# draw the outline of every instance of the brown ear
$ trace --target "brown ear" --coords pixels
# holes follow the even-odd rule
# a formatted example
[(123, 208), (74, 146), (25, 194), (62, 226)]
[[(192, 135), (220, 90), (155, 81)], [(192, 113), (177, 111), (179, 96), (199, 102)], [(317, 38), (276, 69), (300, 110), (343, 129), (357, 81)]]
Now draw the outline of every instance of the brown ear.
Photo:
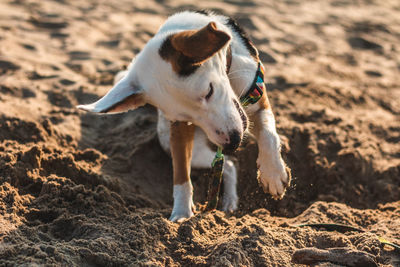
[(218, 51), (230, 40), (230, 36), (226, 33), (217, 29), (215, 22), (210, 22), (209, 24), (202, 28), (198, 30), (189, 30), (178, 33), (172, 36), (170, 40), (172, 45), (176, 50), (180, 52), (185, 56), (191, 59), (194, 64), (198, 64), (204, 61), (215, 54)]

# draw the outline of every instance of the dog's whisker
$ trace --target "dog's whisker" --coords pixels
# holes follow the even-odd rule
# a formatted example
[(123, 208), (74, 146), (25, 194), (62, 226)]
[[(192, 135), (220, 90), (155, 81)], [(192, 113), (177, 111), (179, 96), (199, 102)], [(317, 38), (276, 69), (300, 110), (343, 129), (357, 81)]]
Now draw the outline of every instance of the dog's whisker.
[(246, 90), (248, 88), (244, 87), (241, 91), (238, 97), (240, 99)]
[(231, 75), (239, 72), (240, 73), (244, 73), (242, 72), (247, 73), (251, 73), (255, 72), (250, 70), (244, 69), (240, 70), (233, 71), (229, 73), (228, 72), (228, 77), (231, 77)]
[(238, 69), (240, 70), (233, 71), (228, 73), (228, 75), (239, 72), (254, 72), (248, 69)]
[(235, 75), (231, 75), (231, 74), (227, 76), (231, 79), (234, 79), (238, 77), (247, 77), (248, 75), (244, 73), (235, 73)]

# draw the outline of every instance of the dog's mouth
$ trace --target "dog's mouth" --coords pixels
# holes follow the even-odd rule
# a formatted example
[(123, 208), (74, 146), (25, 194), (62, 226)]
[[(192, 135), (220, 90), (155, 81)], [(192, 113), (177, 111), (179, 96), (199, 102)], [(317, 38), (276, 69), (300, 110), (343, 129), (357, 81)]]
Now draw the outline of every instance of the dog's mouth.
[[(215, 114), (214, 118), (218, 118), (218, 120), (198, 120), (194, 122), (196, 125), (200, 126), (206, 135), (209, 141), (209, 143), (214, 149), (215, 146), (223, 148), (224, 153), (231, 153), (237, 150), (241, 144), (244, 133), (248, 127), (248, 120), (247, 116), (245, 112), (239, 103), (236, 99), (232, 98), (235, 108), (232, 107), (231, 112), (229, 116), (217, 116), (220, 114)], [(237, 114), (235, 111), (236, 108)]]

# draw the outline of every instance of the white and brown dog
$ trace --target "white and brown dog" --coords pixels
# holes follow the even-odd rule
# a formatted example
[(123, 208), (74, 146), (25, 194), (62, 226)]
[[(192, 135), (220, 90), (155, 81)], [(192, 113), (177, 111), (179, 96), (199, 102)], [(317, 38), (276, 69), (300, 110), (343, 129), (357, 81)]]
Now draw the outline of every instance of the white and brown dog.
[[(240, 27), (230, 18), (203, 11), (178, 13), (170, 17), (132, 62), (128, 70), (116, 76), (117, 83), (104, 97), (92, 104), (78, 106), (78, 108), (92, 112), (107, 113), (123, 112), (149, 103), (159, 109), (158, 136), (162, 147), (171, 153), (173, 164), (173, 192), (174, 202), (170, 221), (179, 221), (192, 216), (194, 207), (192, 198), (193, 190), (190, 178), (190, 168), (209, 168), (216, 152), (209, 147), (207, 139), (226, 150), (234, 150), (239, 146), (248, 126), (248, 118), (254, 127), (248, 131), (256, 137), (259, 150), (257, 163), (259, 168), (259, 181), (265, 192), (269, 191), (274, 198), (281, 198), (290, 181), (290, 172), (282, 159), (280, 151), (280, 140), (276, 130), (274, 117), (264, 87), (261, 99), (255, 103), (244, 107), (239, 104), (241, 96), (247, 93), (254, 84), (255, 77), (260, 65), (257, 51)], [(238, 196), (236, 191), (237, 175), (236, 168), (230, 159), (225, 162), (223, 178), (224, 195), (222, 201), (223, 210), (230, 211), (237, 209)]]

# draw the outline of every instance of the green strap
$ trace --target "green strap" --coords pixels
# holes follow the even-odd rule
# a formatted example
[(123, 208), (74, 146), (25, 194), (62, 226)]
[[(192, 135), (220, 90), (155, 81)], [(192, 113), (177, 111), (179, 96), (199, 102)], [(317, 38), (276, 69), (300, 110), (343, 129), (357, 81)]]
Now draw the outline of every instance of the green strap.
[(214, 167), (216, 163), (217, 162), (222, 158), (223, 160), (224, 156), (222, 152), (222, 148), (220, 147), (218, 147), (217, 150), (215, 157), (211, 165), (213, 166), (211, 167)]
[(205, 211), (209, 211), (217, 208), (219, 197), (220, 186), (221, 184), (223, 171), (224, 161), (224, 156), (222, 152), (222, 148), (218, 147), (217, 152), (213, 161), (211, 165), (212, 166), (211, 173), (211, 179), (209, 185), (207, 207), (206, 205)]

